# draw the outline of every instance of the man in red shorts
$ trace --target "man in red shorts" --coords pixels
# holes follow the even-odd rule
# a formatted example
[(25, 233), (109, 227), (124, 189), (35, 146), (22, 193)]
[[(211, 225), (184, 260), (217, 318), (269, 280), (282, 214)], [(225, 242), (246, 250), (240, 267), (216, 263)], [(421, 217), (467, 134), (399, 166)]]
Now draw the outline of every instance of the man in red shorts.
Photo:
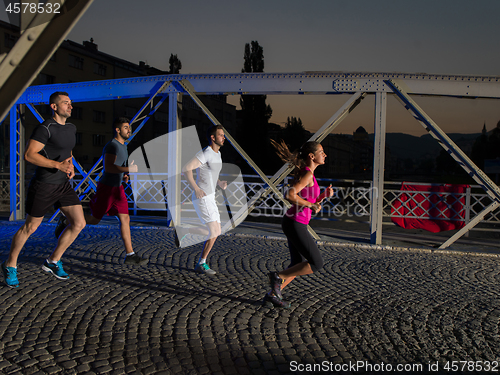
[[(99, 223), (104, 215), (117, 216), (120, 222), (120, 230), (126, 253), (125, 264), (140, 265), (148, 263), (148, 259), (142, 258), (134, 252), (131, 239), (130, 222), (130, 217), (128, 211), (128, 202), (123, 187), (122, 182), (128, 182), (128, 172), (137, 172), (137, 166), (131, 162), (129, 167), (125, 167), (128, 157), (128, 153), (125, 141), (131, 136), (131, 127), (127, 118), (121, 117), (115, 120), (113, 124), (114, 137), (104, 148), (103, 152), (104, 168), (104, 172), (98, 183), (96, 193), (90, 201), (91, 215), (85, 215), (86, 222), (91, 225), (95, 225)], [(65, 221), (62, 217), (55, 233), (57, 238), (64, 229)]]

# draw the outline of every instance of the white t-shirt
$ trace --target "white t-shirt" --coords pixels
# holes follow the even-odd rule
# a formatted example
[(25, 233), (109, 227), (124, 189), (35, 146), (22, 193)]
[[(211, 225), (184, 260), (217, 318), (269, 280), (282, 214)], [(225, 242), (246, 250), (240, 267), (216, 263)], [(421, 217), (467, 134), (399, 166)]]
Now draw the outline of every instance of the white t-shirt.
[(197, 177), (197, 184), (207, 195), (214, 194), (217, 185), (217, 181), (219, 177), (219, 174), (222, 168), (222, 163), (221, 152), (216, 152), (209, 146), (204, 149), (196, 154), (197, 159), (199, 160), (201, 164), (198, 170)]

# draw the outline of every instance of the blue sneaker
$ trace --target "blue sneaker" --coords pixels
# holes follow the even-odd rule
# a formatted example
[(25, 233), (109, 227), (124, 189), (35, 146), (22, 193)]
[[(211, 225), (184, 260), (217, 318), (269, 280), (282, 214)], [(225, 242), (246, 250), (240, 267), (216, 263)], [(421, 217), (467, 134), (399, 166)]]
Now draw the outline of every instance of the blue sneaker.
[(19, 282), (17, 276), (17, 269), (14, 267), (9, 267), (5, 266), (5, 262), (1, 263), (1, 267), (6, 285), (13, 288), (17, 288), (19, 286)]
[(69, 279), (69, 275), (64, 271), (61, 260), (59, 261), (55, 264), (49, 263), (46, 259), (43, 265), (42, 264), (42, 269), (47, 272), (51, 273), (57, 278), (63, 280)]

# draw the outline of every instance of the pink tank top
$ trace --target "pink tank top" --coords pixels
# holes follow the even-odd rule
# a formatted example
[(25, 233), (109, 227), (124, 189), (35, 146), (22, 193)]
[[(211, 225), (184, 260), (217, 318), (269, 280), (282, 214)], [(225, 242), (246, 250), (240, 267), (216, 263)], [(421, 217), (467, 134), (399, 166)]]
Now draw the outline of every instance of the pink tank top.
[[(309, 208), (293, 204), (291, 208), (289, 208), (285, 215), (293, 220), (303, 224), (309, 224), (310, 218), (311, 220), (312, 210)], [(320, 194), (320, 188), (313, 174), (314, 184), (312, 187), (306, 187), (301, 190), (298, 194), (300, 197), (312, 203), (316, 203), (317, 198)], [(307, 166), (304, 170), (310, 170)]]

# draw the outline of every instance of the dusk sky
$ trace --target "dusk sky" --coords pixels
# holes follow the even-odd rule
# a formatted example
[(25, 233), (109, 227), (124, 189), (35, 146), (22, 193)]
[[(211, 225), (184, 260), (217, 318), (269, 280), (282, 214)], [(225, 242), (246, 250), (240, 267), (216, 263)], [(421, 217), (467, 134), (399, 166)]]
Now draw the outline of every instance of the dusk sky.
[[(101, 51), (137, 63), (142, 60), (157, 68), (167, 70), (170, 53), (177, 54), (183, 65), (181, 73), (241, 73), (245, 43), (255, 40), (264, 48), (265, 73), (279, 73), (313, 71), (430, 73), (434, 74), (499, 75), (500, 0), (422, 0), (418, 1), (378, 0), (339, 1), (335, 0), (254, 0), (250, 1), (218, 0), (211, 1), (195, 0), (172, 1), (166, 0), (122, 1), (96, 0), (67, 38), (80, 43), (93, 38)], [(447, 132), (480, 132), (484, 121), (489, 131), (500, 121), (500, 101), (416, 97), (417, 102)], [(271, 121), (283, 124), (288, 116), (300, 117), (308, 130), (315, 130), (324, 124), (350, 96), (267, 96), (274, 112)], [(416, 135), (424, 134), (425, 130), (400, 105), (393, 97), (388, 100), (388, 132), (400, 131)], [(335, 133), (351, 133), (361, 124), (369, 133), (373, 132), (374, 99), (369, 97), (336, 129)], [(239, 98), (234, 96), (229, 102), (237, 105)]]

